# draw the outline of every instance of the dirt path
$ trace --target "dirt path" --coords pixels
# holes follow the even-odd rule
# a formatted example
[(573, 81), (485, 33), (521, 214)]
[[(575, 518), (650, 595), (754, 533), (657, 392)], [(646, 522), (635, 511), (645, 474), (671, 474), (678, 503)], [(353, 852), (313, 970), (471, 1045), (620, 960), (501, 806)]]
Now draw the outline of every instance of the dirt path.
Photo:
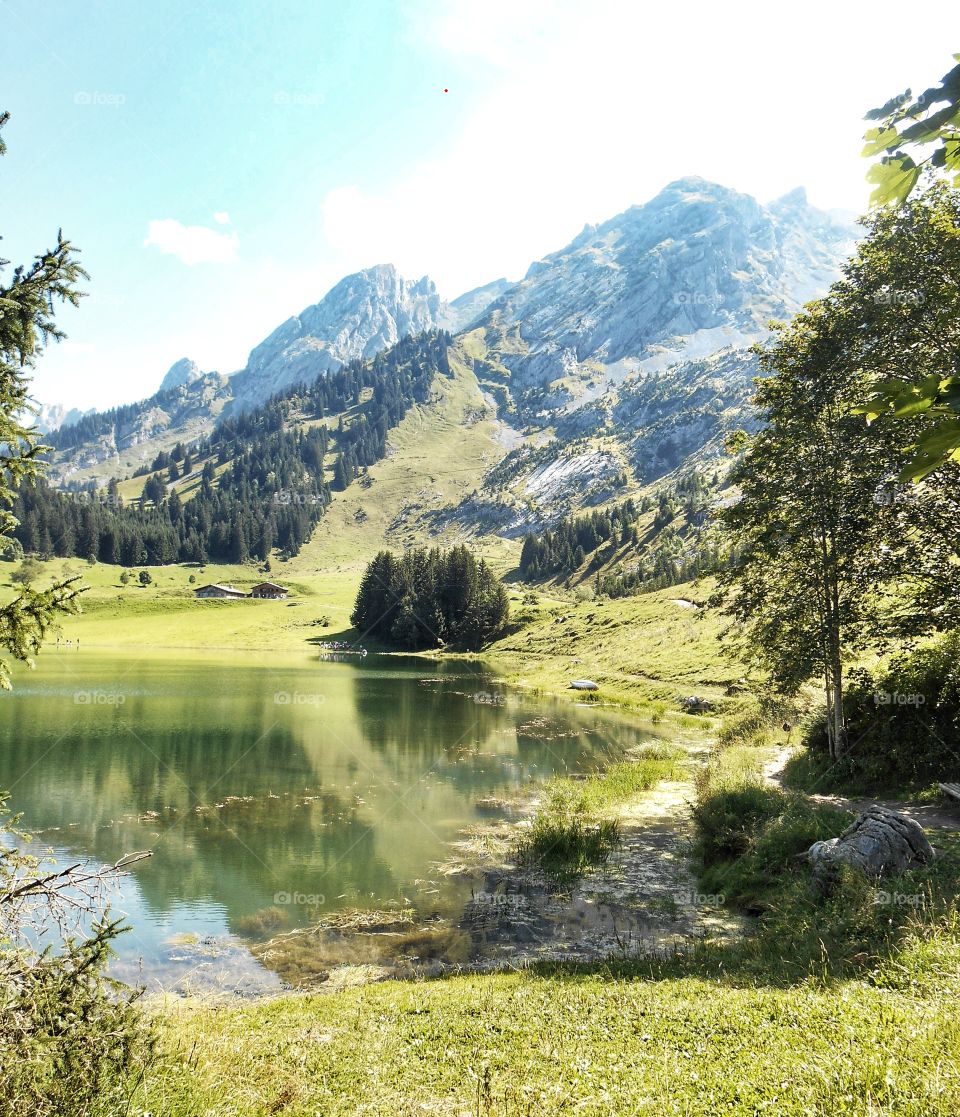
[(662, 782), (619, 811), (621, 837), (616, 849), (606, 864), (589, 872), (562, 896), (535, 872), (522, 872), (511, 866), (488, 868), (474, 902), (467, 905), (462, 926), (470, 932), (474, 945), (474, 967), (497, 969), (506, 964), (525, 964), (538, 960), (590, 961), (618, 956), (628, 957), (669, 951), (696, 938), (735, 935), (742, 931), (742, 921), (723, 907), (722, 898), (700, 895), (689, 861), (691, 782)]
[[(861, 814), (870, 806), (877, 805), (894, 810), (916, 821), (926, 829), (936, 829), (956, 831), (960, 830), (960, 803), (943, 805), (903, 800), (884, 800), (809, 793), (809, 799)], [(775, 786), (785, 790), (783, 779), (784, 769), (794, 749), (790, 746), (783, 746), (763, 769), (764, 778)]]

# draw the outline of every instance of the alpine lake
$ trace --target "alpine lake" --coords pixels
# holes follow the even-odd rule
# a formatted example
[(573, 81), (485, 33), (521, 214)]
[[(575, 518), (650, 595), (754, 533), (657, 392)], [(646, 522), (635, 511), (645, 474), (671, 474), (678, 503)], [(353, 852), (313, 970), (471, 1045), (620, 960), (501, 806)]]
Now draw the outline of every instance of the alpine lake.
[(338, 963), (356, 968), (384, 962), (370, 943), (389, 941), (392, 920), (398, 932), (442, 926), (457, 929), (478, 885), (471, 875), (444, 870), (466, 833), (511, 818), (511, 805), (528, 799), (551, 776), (587, 774), (653, 738), (653, 731), (597, 704), (528, 698), (504, 687), (484, 663), (389, 656), (287, 655), (185, 650), (115, 652), (62, 647), (44, 650), (34, 670), (17, 669), (13, 691), (0, 695), (0, 787), (8, 792), (25, 848), (61, 867), (82, 862), (108, 866), (134, 851), (151, 850), (110, 888), (111, 916), (122, 915), (129, 929), (117, 938), (110, 973), (153, 991), (261, 993), (282, 988), (290, 979), (291, 961), (263, 942), (298, 942), (295, 974), (310, 976), (315, 945), (297, 935), (323, 921), (389, 934), (339, 937)]

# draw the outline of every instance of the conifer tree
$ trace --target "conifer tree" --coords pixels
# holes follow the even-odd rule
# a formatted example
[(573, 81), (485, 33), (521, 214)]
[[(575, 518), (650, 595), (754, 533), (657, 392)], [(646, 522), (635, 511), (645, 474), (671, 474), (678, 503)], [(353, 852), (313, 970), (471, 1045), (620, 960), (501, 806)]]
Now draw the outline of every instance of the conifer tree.
[[(79, 304), (79, 280), (86, 278), (72, 245), (59, 232), (55, 246), (37, 256), (31, 265), (16, 266), (8, 281), (1, 277), (10, 261), (0, 260), (0, 543), (10, 539), (18, 523), (11, 510), (17, 488), (40, 473), (42, 445), (34, 428), (26, 426), (21, 418), (28, 404), (28, 371), (47, 342), (64, 337), (54, 322), (54, 303)], [(0, 608), (0, 645), (19, 660), (29, 660), (38, 650), (59, 613), (76, 609), (77, 577), (56, 581), (52, 587), (38, 591), (26, 586), (12, 601)], [(9, 689), (11, 683), (8, 663), (0, 659), (0, 686)], [(48, 532), (37, 543), (49, 553), (53, 545)], [(0, 131), (9, 119), (8, 112), (0, 113)], [(6, 150), (0, 137), (0, 156)]]

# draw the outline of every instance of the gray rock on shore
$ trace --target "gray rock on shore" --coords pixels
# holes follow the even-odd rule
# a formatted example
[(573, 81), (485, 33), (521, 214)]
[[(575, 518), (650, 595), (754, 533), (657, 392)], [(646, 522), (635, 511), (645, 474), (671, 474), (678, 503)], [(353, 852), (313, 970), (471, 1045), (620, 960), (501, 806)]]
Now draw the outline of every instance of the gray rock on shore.
[(840, 837), (814, 843), (806, 853), (813, 868), (814, 880), (822, 882), (829, 878), (831, 871), (839, 865), (846, 864), (868, 876), (878, 877), (931, 863), (936, 857), (920, 823), (887, 807), (875, 805), (865, 810)]

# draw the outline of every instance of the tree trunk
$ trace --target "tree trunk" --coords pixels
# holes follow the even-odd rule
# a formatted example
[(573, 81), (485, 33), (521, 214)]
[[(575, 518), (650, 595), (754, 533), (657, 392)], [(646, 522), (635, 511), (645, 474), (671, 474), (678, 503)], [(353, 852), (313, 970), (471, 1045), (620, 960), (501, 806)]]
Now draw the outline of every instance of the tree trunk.
[(825, 665), (824, 674), (824, 687), (826, 720), (826, 729), (828, 744), (828, 755), (831, 760), (836, 760), (835, 728), (832, 697), (832, 691), (829, 671)]

